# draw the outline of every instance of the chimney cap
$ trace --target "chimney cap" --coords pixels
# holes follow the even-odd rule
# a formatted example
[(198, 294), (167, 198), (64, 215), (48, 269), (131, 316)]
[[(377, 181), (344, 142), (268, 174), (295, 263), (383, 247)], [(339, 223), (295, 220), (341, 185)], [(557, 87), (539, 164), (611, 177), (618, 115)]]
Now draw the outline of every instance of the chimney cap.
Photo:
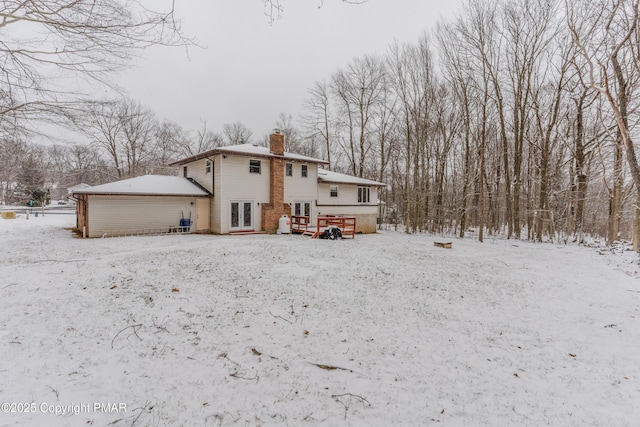
[(281, 132), (279, 128), (274, 128), (273, 131), (274, 134), (280, 134), (280, 132)]

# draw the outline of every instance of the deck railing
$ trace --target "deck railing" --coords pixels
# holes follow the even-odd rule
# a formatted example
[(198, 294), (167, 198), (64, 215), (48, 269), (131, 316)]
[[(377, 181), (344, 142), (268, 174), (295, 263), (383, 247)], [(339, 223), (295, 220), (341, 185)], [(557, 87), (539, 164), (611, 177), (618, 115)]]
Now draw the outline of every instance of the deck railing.
[(341, 230), (342, 237), (350, 236), (351, 238), (355, 238), (356, 222), (356, 217), (333, 217), (327, 216), (325, 217), (318, 217), (318, 225), (317, 229), (319, 233), (323, 231), (327, 228), (332, 226), (337, 227)]
[(329, 227), (333, 226), (340, 229), (343, 237), (349, 237), (354, 238), (356, 230), (356, 217), (322, 216), (318, 217), (316, 226), (312, 225), (308, 216), (291, 216), (291, 229), (292, 233), (312, 235), (312, 237), (317, 237)]
[(309, 223), (310, 220), (308, 216), (291, 216), (291, 229), (292, 233), (303, 233), (307, 232), (310, 224)]

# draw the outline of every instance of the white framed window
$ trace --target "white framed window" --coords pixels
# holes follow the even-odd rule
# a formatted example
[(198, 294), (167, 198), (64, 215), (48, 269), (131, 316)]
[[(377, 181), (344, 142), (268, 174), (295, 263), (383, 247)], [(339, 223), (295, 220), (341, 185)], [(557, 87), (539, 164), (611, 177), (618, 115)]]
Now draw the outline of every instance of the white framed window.
[(370, 201), (370, 187), (358, 187), (358, 202), (361, 203), (369, 203)]
[(308, 177), (308, 165), (304, 164), (302, 165), (301, 166), (301, 176), (304, 177)]
[(187, 178), (188, 176), (188, 168), (187, 166), (183, 166), (183, 177)]
[(212, 169), (212, 162), (210, 160), (206, 160), (206, 174), (210, 174)]
[(285, 176), (291, 177), (292, 175), (293, 177), (293, 164), (291, 163), (286, 163), (285, 166)]
[(330, 197), (338, 197), (338, 186), (330, 186)]
[(261, 161), (259, 160), (250, 160), (249, 167), (249, 172), (252, 173), (260, 174), (261, 172)]

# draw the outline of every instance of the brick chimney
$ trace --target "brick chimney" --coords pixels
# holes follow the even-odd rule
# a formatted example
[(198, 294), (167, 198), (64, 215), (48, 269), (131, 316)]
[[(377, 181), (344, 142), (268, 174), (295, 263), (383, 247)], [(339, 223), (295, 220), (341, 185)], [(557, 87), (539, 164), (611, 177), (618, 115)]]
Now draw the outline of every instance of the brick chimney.
[(278, 229), (280, 217), (285, 214), (290, 215), (290, 207), (284, 203), (284, 178), (285, 160), (281, 157), (284, 153), (284, 137), (277, 128), (270, 136), (270, 153), (279, 156), (270, 158), (270, 203), (262, 203), (262, 229), (271, 233), (275, 233)]
[(284, 135), (281, 134), (279, 129), (274, 129), (274, 133), (270, 135), (270, 153), (277, 155), (284, 155)]

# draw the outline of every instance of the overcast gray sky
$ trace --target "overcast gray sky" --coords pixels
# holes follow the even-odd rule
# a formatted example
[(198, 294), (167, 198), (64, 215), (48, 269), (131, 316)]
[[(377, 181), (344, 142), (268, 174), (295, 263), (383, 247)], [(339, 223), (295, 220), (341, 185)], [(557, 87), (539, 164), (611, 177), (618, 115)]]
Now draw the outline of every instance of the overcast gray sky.
[(257, 141), (274, 129), (279, 112), (299, 116), (308, 90), (317, 81), (327, 79), (339, 68), (346, 66), (353, 58), (367, 54), (383, 54), (393, 41), (415, 42), (422, 32), (432, 29), (440, 19), (451, 20), (462, 6), (463, 0), (372, 0), (360, 5), (350, 5), (337, 0), (322, 0), (281, 0), (285, 9), (281, 19), (270, 25), (261, 0), (175, 0), (176, 14), (183, 18), (183, 29), (186, 34), (196, 38), (206, 49), (190, 48), (188, 57), (183, 48), (152, 48), (127, 72), (122, 74), (121, 85), (128, 90), (130, 96), (156, 111), (159, 117), (174, 121), (187, 129), (198, 129), (205, 119), (210, 130), (220, 131), (225, 123), (240, 121), (252, 130)]

